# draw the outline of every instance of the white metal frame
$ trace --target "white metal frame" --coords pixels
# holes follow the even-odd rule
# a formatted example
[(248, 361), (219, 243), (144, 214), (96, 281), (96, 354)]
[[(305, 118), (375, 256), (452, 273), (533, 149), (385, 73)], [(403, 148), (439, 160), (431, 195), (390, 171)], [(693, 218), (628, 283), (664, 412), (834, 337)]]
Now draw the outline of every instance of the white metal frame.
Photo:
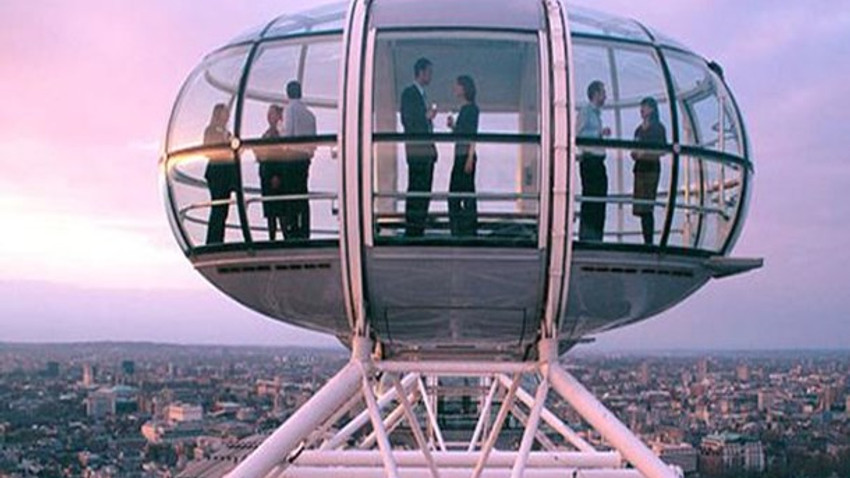
[[(372, 342), (361, 338), (354, 338), (352, 360), (315, 395), (227, 476), (231, 478), (278, 478), (323, 476), (404, 477), (526, 477), (573, 476), (603, 478), (680, 478), (681, 471), (662, 462), (558, 362), (556, 339), (542, 339), (538, 344), (539, 361), (523, 363), (475, 362), (382, 362), (371, 358)], [(428, 405), (438, 392), (436, 387), (429, 389), (422, 379), (426, 377), (488, 377), (492, 385), (486, 392), (486, 413), (482, 412), (471, 441), (460, 449), (447, 447), (438, 427), (439, 411)], [(547, 405), (550, 391), (567, 404), (593, 428), (614, 451), (598, 451), (566, 423), (557, 418)], [(508, 415), (512, 415), (525, 425), (521, 442), (515, 449), (496, 448)], [(393, 439), (393, 431), (405, 422), (414, 439), (416, 449), (404, 448), (403, 440)], [(536, 377), (539, 383), (533, 395), (523, 388), (523, 378)], [(357, 414), (347, 420), (359, 400), (363, 402)], [(489, 429), (482, 447), (477, 446), (485, 429)], [(492, 419), (492, 409), (499, 401), (498, 412)], [(379, 394), (381, 380), (389, 387)], [(427, 435), (437, 435), (437, 440), (428, 440)], [(321, 444), (317, 433), (327, 437)], [(540, 451), (531, 451), (536, 441)]]
[[(554, 191), (547, 203), (551, 211), (547, 296), (544, 320), (534, 360), (522, 362), (468, 361), (462, 359), (443, 361), (381, 361), (369, 336), (363, 297), (362, 228), (367, 227), (359, 203), (372, 188), (361, 189), (362, 152), (361, 145), (369, 145), (361, 122), (361, 68), (370, 0), (354, 0), (350, 11), (345, 64), (349, 81), (343, 83), (343, 174), (346, 181), (342, 254), (347, 313), (352, 325), (352, 360), (301, 408), (228, 474), (228, 478), (363, 477), (425, 477), (429, 478), (482, 477), (681, 478), (681, 470), (664, 464), (587, 390), (558, 363), (558, 329), (568, 290), (571, 253), (572, 208), (569, 195), (572, 188), (575, 143), (570, 103), (572, 79), (568, 64), (570, 45), (564, 12), (558, 0), (542, 0), (550, 26), (547, 39), (553, 74), (547, 88), (553, 104), (544, 119), (550, 151), (540, 158), (552, 158)], [(476, 377), (491, 387), (481, 392), (482, 410), (470, 441), (459, 448), (446, 441), (440, 428), (438, 400), (440, 377)], [(546, 406), (551, 392), (565, 402), (599, 434), (614, 451), (598, 450)], [(521, 442), (513, 449), (499, 449), (504, 423), (511, 414), (524, 424)], [(417, 449), (404, 449), (404, 441), (393, 434), (406, 421)], [(539, 382), (533, 394), (523, 388), (523, 378), (534, 377)], [(498, 412), (494, 418), (491, 413), (498, 402)], [(532, 451), (536, 441), (542, 451)]]

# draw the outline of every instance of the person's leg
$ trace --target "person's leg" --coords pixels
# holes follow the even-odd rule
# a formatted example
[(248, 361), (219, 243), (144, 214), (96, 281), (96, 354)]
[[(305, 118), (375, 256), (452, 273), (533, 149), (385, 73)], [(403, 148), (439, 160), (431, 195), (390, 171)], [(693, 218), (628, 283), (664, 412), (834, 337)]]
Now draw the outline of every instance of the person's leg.
[(582, 196), (590, 200), (581, 203), (579, 239), (585, 241), (601, 241), (603, 237), (606, 203), (593, 200), (607, 197), (607, 175), (604, 163), (604, 158), (592, 157), (581, 160), (580, 171), (582, 186)]
[[(413, 237), (421, 237), (424, 233), (425, 224), (429, 202), (427, 198), (411, 198), (406, 198), (406, 236)], [(433, 166), (422, 159), (408, 161), (408, 193), (429, 193), (432, 180), (433, 170)]]
[[(310, 236), (310, 204), (308, 199), (298, 200), (297, 202), (298, 228), (298, 238), (307, 240)], [(304, 195), (309, 194), (308, 184), (309, 164), (310, 163), (306, 162), (299, 165), (298, 172), (296, 176), (298, 182), (297, 187), (298, 192), (295, 194)]]
[[(474, 236), (477, 232), (477, 200), (473, 197), (468, 197), (461, 200), (461, 214), (462, 234), (468, 236)], [(471, 174), (463, 173), (461, 191), (468, 194), (475, 194), (475, 181), (474, 170)]]
[[(462, 200), (458, 198), (449, 198), (448, 203), (450, 231), (452, 236), (455, 237), (461, 235), (461, 222), (460, 218), (462, 211)], [(457, 160), (456, 160), (451, 173), (449, 192), (452, 193), (458, 193), (462, 192), (462, 180), (461, 176), (462, 172), (458, 170)]]
[(641, 214), (641, 225), (643, 238), (646, 245), (652, 245), (654, 240), (654, 215), (652, 212)]
[[(226, 222), (229, 210), (229, 204), (213, 205), (210, 211), (206, 240), (207, 245), (222, 243), (224, 242)], [(209, 183), (211, 201), (216, 201), (229, 199), (230, 195), (230, 190), (222, 185), (214, 183)]]

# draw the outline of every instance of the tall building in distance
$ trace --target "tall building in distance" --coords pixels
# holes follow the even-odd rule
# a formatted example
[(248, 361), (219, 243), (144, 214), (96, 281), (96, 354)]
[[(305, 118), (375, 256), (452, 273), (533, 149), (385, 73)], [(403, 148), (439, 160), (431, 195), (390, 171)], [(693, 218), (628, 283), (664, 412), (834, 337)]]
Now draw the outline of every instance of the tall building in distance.
[(736, 376), (739, 382), (745, 383), (750, 381), (750, 373), (749, 366), (745, 363), (740, 363), (736, 368)]
[(83, 365), (83, 373), (82, 382), (83, 386), (88, 387), (92, 386), (96, 383), (97, 367), (91, 364), (87, 363)]
[(121, 365), (122, 373), (127, 377), (132, 377), (135, 373), (135, 362), (131, 360), (123, 360)]

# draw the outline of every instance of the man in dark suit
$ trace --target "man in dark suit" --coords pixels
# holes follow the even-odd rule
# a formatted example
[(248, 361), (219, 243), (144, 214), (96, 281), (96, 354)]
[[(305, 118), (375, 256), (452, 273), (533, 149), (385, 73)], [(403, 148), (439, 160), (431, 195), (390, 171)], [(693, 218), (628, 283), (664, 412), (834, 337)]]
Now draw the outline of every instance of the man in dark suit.
[[(429, 106), (424, 88), (430, 83), (432, 75), (432, 63), (426, 58), (421, 58), (414, 64), (414, 83), (403, 91), (401, 99), (401, 118), (405, 134), (429, 134), (433, 132), (433, 121), (437, 109)], [(434, 167), (437, 157), (437, 151), (434, 143), (422, 142), (405, 144), (408, 169), (408, 193), (430, 193), (432, 188)], [(406, 198), (406, 237), (422, 237), (424, 234), (430, 200), (429, 198)]]

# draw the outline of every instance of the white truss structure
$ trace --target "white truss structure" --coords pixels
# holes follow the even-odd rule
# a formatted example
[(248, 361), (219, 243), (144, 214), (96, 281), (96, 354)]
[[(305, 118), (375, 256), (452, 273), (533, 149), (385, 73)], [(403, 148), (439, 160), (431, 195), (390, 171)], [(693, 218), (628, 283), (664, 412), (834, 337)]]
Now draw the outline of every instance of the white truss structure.
[[(680, 478), (681, 471), (662, 462), (604, 406), (558, 363), (556, 342), (552, 339), (540, 341), (540, 359), (534, 362), (416, 361), (381, 361), (370, 358), (371, 342), (357, 339), (351, 361), (229, 474), (228, 478), (397, 477), (426, 478), (566, 477), (579, 478)], [(460, 378), (473, 379), (478, 385), (454, 390), (477, 404), (478, 418), (470, 439), (462, 441), (449, 441), (441, 427), (438, 398), (452, 389), (440, 383)], [(610, 450), (599, 450), (555, 414), (550, 407), (550, 394), (563, 401), (603, 439)], [(505, 440), (505, 425), (509, 417), (522, 426), (520, 442)], [(536, 383), (536, 389), (528, 390), (526, 385)]]

